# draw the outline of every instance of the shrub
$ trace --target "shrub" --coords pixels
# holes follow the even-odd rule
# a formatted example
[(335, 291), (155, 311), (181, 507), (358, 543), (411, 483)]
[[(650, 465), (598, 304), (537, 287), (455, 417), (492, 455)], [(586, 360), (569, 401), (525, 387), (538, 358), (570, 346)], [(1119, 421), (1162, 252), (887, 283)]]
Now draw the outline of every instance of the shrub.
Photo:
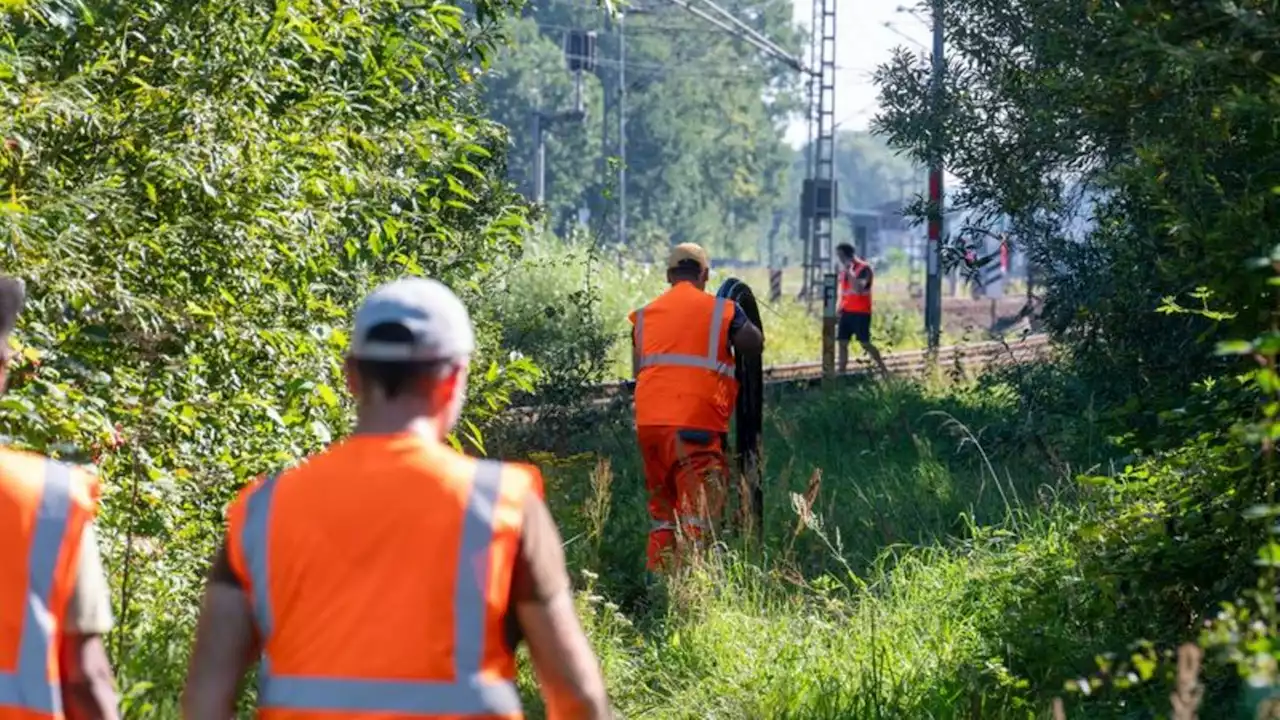
[[(16, 444), (96, 464), (106, 481), (101, 519), (119, 626), (109, 641), (133, 717), (172, 716), (202, 574), (220, 533), (223, 503), (247, 480), (317, 449), (341, 431), (348, 417), (340, 390), (340, 360), (351, 310), (362, 294), (381, 281), (406, 274), (440, 277), (476, 308), (494, 263), (518, 254), (527, 210), (503, 182), (505, 131), (476, 117), (471, 78), (484, 68), (496, 42), (493, 19), (515, 5), (501, 0), (478, 2), (474, 21), (454, 7), (371, 0), (343, 3), (149, 2), (50, 2), (5, 3), (0, 23), (7, 40), (0, 52), (0, 95), (10, 109), (0, 121), (4, 269), (29, 281), (30, 302), (19, 329), (22, 357), (0, 426)], [(477, 311), (480, 345), (467, 432), (533, 377), (531, 364), (502, 359), (494, 320)]]

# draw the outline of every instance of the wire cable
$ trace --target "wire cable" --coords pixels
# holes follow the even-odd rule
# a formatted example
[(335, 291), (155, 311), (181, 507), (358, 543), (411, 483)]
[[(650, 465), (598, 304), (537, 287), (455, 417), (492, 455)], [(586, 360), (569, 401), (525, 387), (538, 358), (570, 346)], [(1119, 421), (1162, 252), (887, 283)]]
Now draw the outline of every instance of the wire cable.
[[(758, 540), (762, 541), (764, 531), (763, 490), (760, 480), (760, 467), (763, 421), (763, 365), (761, 355), (737, 355), (735, 359), (735, 374), (738, 384), (738, 394), (734, 421), (735, 439), (735, 453), (742, 482), (736, 485), (748, 493), (748, 497), (740, 497), (740, 506), (745, 513), (749, 509), (751, 523)], [(716, 297), (735, 301), (751, 322), (763, 332), (759, 306), (751, 289), (746, 283), (731, 277), (724, 282), (716, 293)]]

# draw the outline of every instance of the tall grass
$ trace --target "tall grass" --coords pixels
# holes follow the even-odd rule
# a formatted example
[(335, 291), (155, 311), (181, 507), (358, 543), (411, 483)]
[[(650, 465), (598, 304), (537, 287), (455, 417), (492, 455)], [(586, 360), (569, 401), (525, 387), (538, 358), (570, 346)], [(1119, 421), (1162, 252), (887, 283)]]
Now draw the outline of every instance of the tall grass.
[(1036, 588), (1071, 573), (1075, 551), (1071, 533), (1079, 512), (1054, 501), (1070, 485), (1029, 449), (984, 446), (984, 428), (1015, 412), (1017, 398), (1006, 388), (927, 390), (905, 383), (854, 386), (829, 395), (777, 396), (765, 422), (766, 542), (757, 548), (726, 531), (717, 551), (680, 578), (647, 584), (643, 564), (647, 522), (640, 466), (625, 419), (598, 423), (577, 459), (555, 460), (541, 455), (550, 502), (565, 535), (571, 567), (578, 568), (582, 615), (603, 662), (613, 700), (624, 717), (699, 718), (1023, 718), (1035, 707), (1049, 708), (1048, 694), (1061, 687), (1031, 687), (1008, 667), (1009, 618)]

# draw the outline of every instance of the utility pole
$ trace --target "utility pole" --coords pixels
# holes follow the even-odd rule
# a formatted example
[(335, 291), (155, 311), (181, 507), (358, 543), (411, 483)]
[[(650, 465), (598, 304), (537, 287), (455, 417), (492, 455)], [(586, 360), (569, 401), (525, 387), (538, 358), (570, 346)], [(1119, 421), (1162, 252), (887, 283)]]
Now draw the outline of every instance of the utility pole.
[(807, 292), (815, 294), (825, 287), (825, 276), (835, 271), (831, 259), (833, 224), (838, 214), (838, 184), (834, 176), (835, 126), (834, 117), (835, 91), (836, 12), (837, 0), (814, 0), (811, 46), (811, 57), (816, 66), (810, 89), (810, 154), (809, 173), (802, 186), (801, 207), (801, 228), (806, 234), (807, 254), (805, 271)]
[(928, 274), (926, 286), (926, 304), (925, 321), (928, 338), (928, 349), (930, 354), (935, 356), (940, 343), (942, 313), (941, 290), (941, 244), (944, 230), (943, 151), (940, 136), (940, 117), (942, 102), (944, 62), (943, 0), (933, 0), (933, 47), (931, 89), (933, 133), (929, 172), (929, 192), (930, 210), (928, 218), (928, 245), (927, 252)]
[(548, 128), (557, 123), (564, 122), (582, 123), (585, 118), (585, 110), (583, 100), (582, 73), (595, 71), (597, 40), (596, 33), (573, 30), (566, 35), (564, 53), (568, 69), (574, 73), (574, 106), (572, 110), (559, 113), (545, 113), (539, 107), (534, 110), (531, 117), (531, 127), (534, 141), (533, 188), (535, 203), (545, 204), (546, 196), (545, 168), (546, 162), (546, 148), (545, 135)]
[(624, 13), (619, 13), (618, 18), (619, 48), (619, 92), (618, 109), (619, 125), (618, 152), (619, 156), (618, 179), (619, 206), (618, 211), (618, 241), (621, 247), (627, 247), (627, 215), (626, 198), (627, 194), (626, 175), (627, 158), (626, 149), (627, 145), (626, 124), (626, 93), (627, 89), (626, 66), (626, 43)]

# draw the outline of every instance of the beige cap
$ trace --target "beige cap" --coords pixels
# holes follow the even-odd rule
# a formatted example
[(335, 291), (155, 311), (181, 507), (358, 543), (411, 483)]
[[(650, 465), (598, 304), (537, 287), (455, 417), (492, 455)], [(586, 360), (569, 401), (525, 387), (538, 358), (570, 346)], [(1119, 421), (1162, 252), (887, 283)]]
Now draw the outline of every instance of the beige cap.
[(699, 264), (702, 269), (709, 269), (709, 259), (707, 254), (702, 247), (694, 243), (682, 243), (672, 248), (667, 261), (667, 265), (668, 269), (675, 269), (681, 262), (690, 260), (695, 261)]

